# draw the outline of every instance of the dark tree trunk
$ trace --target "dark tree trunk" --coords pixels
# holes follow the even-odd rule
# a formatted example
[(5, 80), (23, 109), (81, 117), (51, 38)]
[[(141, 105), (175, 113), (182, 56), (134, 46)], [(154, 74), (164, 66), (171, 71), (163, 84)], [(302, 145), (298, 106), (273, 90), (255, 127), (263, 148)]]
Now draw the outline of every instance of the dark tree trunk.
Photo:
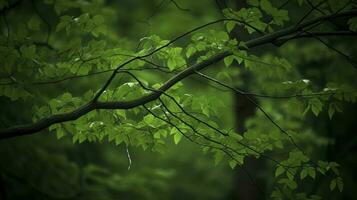
[[(258, 160), (253, 158), (247, 158), (243, 161), (245, 162), (243, 167), (239, 167), (235, 170), (233, 186), (228, 199), (237, 200), (254, 200), (261, 199), (263, 196), (261, 189), (263, 185), (262, 183), (257, 181), (257, 175), (260, 170), (262, 170), (264, 163), (262, 160)], [(235, 118), (235, 129), (239, 134), (243, 134), (246, 130), (245, 124), (247, 120), (255, 114), (256, 110), (256, 106), (250, 102), (247, 98), (242, 95), (234, 95), (235, 108), (234, 106)], [(240, 89), (250, 90), (246, 87), (250, 84), (249, 83), (252, 78), (250, 73), (246, 71), (242, 71), (241, 75), (237, 78), (243, 82)], [(231, 37), (239, 36), (238, 41), (247, 39), (249, 37), (241, 28), (237, 28), (231, 32)], [(246, 7), (247, 5), (245, 0), (236, 0), (236, 7), (238, 11), (241, 7)]]
[[(260, 160), (252, 158), (246, 158), (245, 162), (243, 167), (239, 167), (235, 170), (234, 177), (233, 186), (228, 199), (237, 200), (256, 200), (262, 198), (262, 191), (258, 188), (262, 188), (262, 183), (258, 182), (256, 176), (258, 171), (261, 170), (264, 163)], [(234, 109), (235, 115), (235, 129), (239, 134), (243, 134), (246, 130), (245, 123), (248, 119), (254, 115), (256, 110), (256, 106), (249, 101), (246, 97), (238, 94), (234, 96), (235, 105)], [(239, 78), (247, 85), (249, 81), (249, 73), (243, 73)]]

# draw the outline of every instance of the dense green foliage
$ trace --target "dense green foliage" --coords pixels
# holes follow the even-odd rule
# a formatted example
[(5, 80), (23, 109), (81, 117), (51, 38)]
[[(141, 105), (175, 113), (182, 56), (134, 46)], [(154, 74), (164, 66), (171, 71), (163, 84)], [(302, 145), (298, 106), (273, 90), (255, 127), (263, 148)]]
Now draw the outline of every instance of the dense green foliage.
[[(284, 2), (271, 0), (225, 1), (164, 1), (153, 3), (148, 1), (56, 0), (0, 0), (1, 17), (0, 60), (0, 99), (1, 105), (0, 128), (0, 183), (2, 198), (19, 199), (30, 196), (36, 199), (175, 199), (230, 199), (228, 193), (233, 190), (232, 171), (241, 169), (249, 174), (245, 161), (251, 159), (265, 162), (262, 177), (265, 187), (260, 190), (260, 199), (315, 199), (356, 197), (353, 191), (344, 192), (346, 175), (349, 188), (354, 188), (353, 177), (348, 177), (351, 169), (323, 152), (330, 151), (341, 130), (344, 138), (351, 138), (351, 143), (345, 148), (335, 147), (346, 155), (355, 144), (353, 129), (335, 130), (338, 126), (353, 127), (354, 111), (357, 96), (356, 83), (357, 68), (356, 57), (357, 5), (355, 1), (339, 0), (301, 0)], [(254, 110), (252, 114), (245, 116), (244, 111), (234, 105), (243, 101)], [(253, 186), (260, 188), (250, 175)]]

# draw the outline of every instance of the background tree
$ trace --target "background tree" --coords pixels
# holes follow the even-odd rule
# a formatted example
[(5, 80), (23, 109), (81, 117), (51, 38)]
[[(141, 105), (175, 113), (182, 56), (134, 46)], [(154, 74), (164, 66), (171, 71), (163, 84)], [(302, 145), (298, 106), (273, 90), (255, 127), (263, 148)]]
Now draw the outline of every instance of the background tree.
[[(354, 134), (356, 87), (356, 59), (353, 54), (356, 50), (357, 10), (355, 1), (311, 0), (285, 1), (252, 0), (246, 1), (142, 1), (82, 1), (78, 0), (10, 1), (2, 0), (0, 4), (1, 13), (0, 80), (1, 121), (0, 140), (0, 191), (2, 199), (19, 199), (31, 197), (35, 199), (154, 199), (299, 199), (354, 198), (356, 157), (350, 153), (356, 144)], [(242, 175), (235, 176), (229, 167), (244, 174), (246, 178), (242, 179)]]

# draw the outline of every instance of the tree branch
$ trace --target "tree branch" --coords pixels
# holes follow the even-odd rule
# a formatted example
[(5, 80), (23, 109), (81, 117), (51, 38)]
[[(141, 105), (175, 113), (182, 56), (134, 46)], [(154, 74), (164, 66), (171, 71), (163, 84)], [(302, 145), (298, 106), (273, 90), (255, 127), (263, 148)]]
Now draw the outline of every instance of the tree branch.
[[(167, 90), (181, 80), (211, 65), (220, 61), (233, 53), (228, 51), (227, 51), (218, 54), (206, 60), (191, 66), (171, 78), (159, 88), (157, 92), (153, 92), (146, 96), (130, 101), (103, 102), (93, 100), (71, 112), (61, 114), (57, 114), (40, 120), (36, 122), (24, 125), (20, 125), (7, 128), (0, 131), (0, 139), (4, 139), (36, 133), (54, 124), (75, 120), (93, 110), (100, 109), (128, 109), (143, 105), (159, 98), (162, 94), (162, 92)], [(340, 17), (353, 16), (357, 16), (357, 10), (351, 10), (339, 13), (316, 18), (298, 25), (294, 25), (266, 35), (250, 40), (245, 43), (248, 48), (251, 48), (274, 42), (276, 40), (282, 37), (292, 34), (316, 23), (333, 18)], [(105, 90), (114, 78), (116, 74), (120, 69), (120, 67), (126, 65), (124, 64), (118, 67), (99, 92), (98, 92), (95, 100), (99, 98), (100, 94)], [(146, 55), (149, 56), (177, 40), (202, 27), (201, 26), (176, 38), (166, 45), (165, 45)], [(131, 60), (143, 58), (143, 56), (131, 59)], [(130, 60), (125, 63), (132, 62)]]
[(349, 31), (333, 31), (329, 32), (309, 32), (312, 34), (303, 33), (305, 34), (297, 34), (295, 35), (282, 37), (277, 40), (275, 44), (278, 44), (279, 46), (291, 40), (303, 38), (307, 38), (322, 37), (328, 37), (345, 36), (349, 36), (354, 37), (352, 36), (357, 36), (357, 33)]

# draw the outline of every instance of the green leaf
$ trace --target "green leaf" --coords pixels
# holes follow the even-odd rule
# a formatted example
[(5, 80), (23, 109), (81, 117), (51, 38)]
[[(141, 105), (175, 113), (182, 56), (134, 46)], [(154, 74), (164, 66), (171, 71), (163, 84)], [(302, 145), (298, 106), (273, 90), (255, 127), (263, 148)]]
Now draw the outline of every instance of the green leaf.
[(216, 77), (216, 78), (229, 84), (233, 83), (232, 82), (231, 74), (229, 72), (225, 71), (222, 71), (218, 73)]
[(176, 133), (174, 136), (174, 142), (176, 145), (180, 142), (182, 138), (182, 134), (180, 133)]
[(171, 127), (170, 134), (171, 135), (175, 135), (180, 133), (177, 128), (173, 127), (172, 129)]
[(161, 135), (160, 132), (155, 132), (154, 135), (155, 140), (156, 139), (160, 139)]
[[(242, 24), (247, 30), (249, 34), (256, 32), (256, 30), (255, 29), (257, 29), (261, 31), (264, 31), (266, 27), (266, 25), (262, 20), (261, 22), (262, 14), (259, 8), (243, 8), (241, 9), (237, 12), (229, 8), (223, 10), (224, 15), (228, 18), (237, 19), (245, 22), (250, 24), (250, 26), (248, 26), (244, 24)], [(256, 28), (254, 29), (252, 28), (252, 26)]]
[(79, 143), (83, 143), (87, 138), (86, 135), (82, 134), (77, 134), (79, 135), (78, 139)]
[(243, 136), (242, 135), (238, 133), (233, 132), (228, 135), (233, 138), (233, 139), (237, 141), (241, 141), (243, 138)]
[(329, 165), (328, 162), (324, 161), (318, 161), (318, 167), (317, 169), (320, 173), (325, 174), (328, 169), (329, 169)]
[(292, 162), (299, 164), (304, 163), (310, 160), (309, 159), (309, 158), (300, 151), (293, 151), (289, 153), (289, 160)]
[(172, 71), (176, 68), (177, 64), (175, 59), (173, 58), (169, 58), (167, 62), (167, 64), (168, 68)]
[(335, 188), (337, 183), (337, 179), (333, 179), (330, 183), (330, 189), (332, 192)]
[(332, 171), (336, 174), (334, 175), (339, 175), (339, 168), (338, 170), (339, 164), (335, 162), (330, 162), (328, 165), (331, 170), (332, 168)]
[(272, 23), (277, 25), (280, 26), (284, 24), (284, 21), (288, 21), (289, 20), (288, 13), (286, 10), (280, 10), (276, 8), (271, 4), (269, 0), (261, 0), (260, 3), (261, 8), (268, 14), (272, 16), (273, 20)]
[(336, 188), (336, 184), (340, 192), (344, 191), (343, 190), (343, 181), (341, 177), (338, 177), (334, 179), (330, 182), (330, 190), (332, 191)]
[(307, 168), (303, 168), (302, 172), (301, 170), (300, 177), (302, 181), (308, 174), (307, 170), (305, 169)]
[(226, 24), (226, 28), (228, 32), (231, 32), (234, 28), (236, 24), (236, 23), (232, 21), (228, 21)]
[(124, 141), (124, 137), (120, 134), (116, 134), (115, 139), (115, 145), (117, 145), (117, 146), (123, 142)]
[(213, 34), (214, 39), (219, 41), (220, 42), (228, 41), (229, 39), (229, 37), (227, 33), (223, 31), (211, 31), (212, 36)]
[(357, 32), (357, 17), (354, 17), (352, 18), (348, 21), (349, 27), (351, 31)]
[(329, 105), (328, 114), (330, 119), (332, 119), (333, 116), (335, 112), (335, 109), (333, 105), (331, 104)]
[(231, 55), (224, 58), (224, 60), (225, 66), (228, 67), (232, 64), (234, 57)]
[(172, 48), (167, 51), (168, 55), (167, 65), (170, 70), (172, 71), (177, 68), (184, 66), (186, 63), (185, 59), (181, 56), (181, 54), (182, 48), (178, 47), (173, 47), (175, 48)]
[(186, 61), (183, 57), (179, 56), (175, 58), (176, 60), (177, 67), (179, 68), (183, 67), (186, 63)]
[(278, 168), (277, 166), (275, 173), (275, 177), (277, 177), (284, 173), (285, 169), (281, 166), (279, 166)]
[(239, 63), (237, 64), (241, 64), (244, 60), (246, 57), (247, 59), (247, 52), (243, 50), (239, 50), (241, 51), (236, 51), (232, 52), (234, 53), (234, 59)]
[(65, 102), (73, 101), (71, 100), (73, 99), (71, 94), (67, 92), (65, 93), (61, 96), (61, 100)]
[(202, 113), (208, 117), (210, 116), (210, 110), (208, 106), (209, 105), (202, 105), (204, 104), (201, 105)]
[(315, 116), (319, 116), (317, 115), (322, 111), (322, 107), (323, 105), (321, 101), (317, 98), (312, 98), (311, 100), (310, 98), (309, 104), (311, 107), (311, 109)]
[(67, 35), (69, 32), (69, 26), (72, 21), (72, 18), (74, 17), (70, 16), (64, 15), (66, 16), (62, 16), (60, 19), (60, 21), (57, 25), (56, 28), (56, 32), (58, 32), (64, 29), (66, 29)]
[(341, 177), (338, 177), (336, 181), (337, 182), (337, 186), (340, 192), (344, 191), (343, 190), (343, 185), (344, 187), (343, 181)]
[(287, 187), (293, 190), (297, 188), (297, 183), (293, 180), (285, 178), (280, 180), (279, 179), (278, 183), (282, 184)]
[(65, 136), (65, 134), (64, 130), (60, 129), (57, 129), (56, 134), (57, 139), (60, 139)]
[(314, 168), (312, 167), (308, 167), (307, 170), (308, 175), (314, 179), (315, 179), (316, 175), (316, 172)]
[(229, 167), (230, 165), (231, 169), (234, 169), (238, 163), (234, 160), (230, 160), (229, 163)]
[(272, 198), (276, 200), (283, 200), (283, 194), (278, 190), (274, 190), (271, 195)]
[(197, 51), (194, 47), (190, 46), (189, 46), (186, 51), (186, 57), (189, 58), (190, 57)]
[(154, 137), (155, 139), (159, 139), (162, 137), (160, 136), (166, 137), (167, 135), (167, 133), (165, 129), (162, 129), (158, 130), (158, 131), (154, 133)]
[(110, 132), (109, 130), (108, 137), (108, 142), (112, 142), (115, 138), (117, 134), (117, 132), (113, 130), (111, 130)]
[(294, 180), (295, 176), (295, 171), (290, 169), (291, 170), (287, 170), (286, 172), (286, 176), (287, 176), (289, 180)]
[(272, 7), (271, 3), (267, 0), (260, 0), (260, 5), (263, 10), (271, 10), (272, 8)]
[(150, 115), (146, 115), (143, 120), (149, 127), (158, 128), (164, 124), (164, 122), (160, 120), (158, 120), (155, 116), (148, 114)]

